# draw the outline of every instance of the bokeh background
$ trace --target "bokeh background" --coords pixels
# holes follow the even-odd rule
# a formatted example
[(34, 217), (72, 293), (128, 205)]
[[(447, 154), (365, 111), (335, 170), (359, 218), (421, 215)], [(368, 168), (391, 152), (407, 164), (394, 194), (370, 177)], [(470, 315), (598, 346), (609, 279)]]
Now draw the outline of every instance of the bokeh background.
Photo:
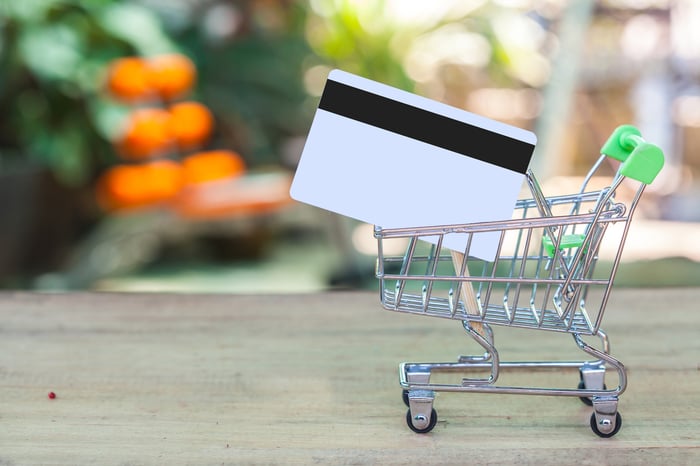
[[(0, 287), (8, 289), (281, 293), (376, 286), (373, 274), (375, 248), (370, 226), (288, 200), (287, 191), (329, 69), (336, 67), (536, 132), (539, 140), (532, 166), (548, 195), (573, 190), (597, 157), (599, 148), (617, 124), (637, 124), (645, 138), (665, 150), (667, 166), (647, 192), (631, 233), (618, 283), (629, 286), (700, 286), (700, 151), (700, 2), (688, 0), (426, 0), (0, 0)], [(186, 97), (207, 107), (214, 122), (209, 136), (199, 149), (232, 151), (245, 165), (245, 172), (206, 178), (194, 188), (136, 206), (122, 206), (101, 202), (100, 183), (109, 171), (126, 164), (117, 141), (131, 113), (146, 103), (119, 101), (105, 89), (111, 64), (122, 57), (153, 57), (165, 54), (186, 56), (196, 68), (196, 79)], [(165, 151), (157, 157), (180, 163), (184, 154)]]

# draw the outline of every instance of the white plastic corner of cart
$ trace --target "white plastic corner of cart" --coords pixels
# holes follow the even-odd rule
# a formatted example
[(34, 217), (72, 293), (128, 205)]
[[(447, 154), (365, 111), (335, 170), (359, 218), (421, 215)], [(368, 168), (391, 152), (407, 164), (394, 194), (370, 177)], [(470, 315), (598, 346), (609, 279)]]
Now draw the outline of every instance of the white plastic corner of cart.
[[(329, 75), (293, 180), (290, 193), (295, 200), (386, 228), (447, 225), (510, 219), (536, 143), (535, 133), (471, 113), (448, 105), (340, 70), (333, 70)], [(470, 255), (491, 261), (497, 252), (499, 233), (476, 237), (470, 248)], [(449, 234), (444, 241), (444, 246), (459, 251), (465, 248), (465, 235)]]

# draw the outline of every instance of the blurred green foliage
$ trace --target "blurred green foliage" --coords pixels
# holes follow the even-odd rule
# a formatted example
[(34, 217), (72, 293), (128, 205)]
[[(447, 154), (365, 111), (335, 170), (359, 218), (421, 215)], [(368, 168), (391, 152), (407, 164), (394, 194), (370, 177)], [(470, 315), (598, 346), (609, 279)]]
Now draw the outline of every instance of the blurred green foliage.
[(0, 107), (4, 109), (0, 122), (0, 169), (29, 164), (49, 168), (64, 185), (87, 186), (103, 168), (118, 161), (109, 141), (130, 109), (107, 97), (101, 88), (109, 61), (122, 56), (180, 52), (189, 56), (197, 66), (199, 77), (193, 97), (211, 108), (217, 119), (214, 146), (238, 150), (251, 166), (279, 163), (281, 147), (289, 138), (305, 134), (315, 107), (304, 88), (302, 62), (312, 53), (305, 38), (306, 5), (295, 1), (235, 1), (172, 2), (96, 0), (26, 0), (14, 2), (2, 0), (0, 7)]
[(121, 113), (119, 107), (104, 98), (101, 89), (105, 67), (115, 57), (137, 53), (155, 53), (175, 48), (160, 26), (157, 18), (147, 9), (136, 4), (96, 0), (26, 0), (19, 2), (5, 1), (0, 4), (0, 105), (4, 112), (0, 122), (0, 167), (6, 168), (31, 164), (49, 168), (63, 184), (78, 186), (89, 182), (100, 166), (114, 157), (108, 139)]
[(310, 103), (303, 82), (303, 62), (312, 53), (305, 38), (306, 6), (303, 2), (280, 0), (265, 1), (245, 0), (232, 2), (212, 1), (193, 7), (176, 10), (165, 8), (160, 12), (169, 35), (196, 64), (199, 75), (197, 98), (211, 108), (217, 119), (216, 133), (212, 145), (239, 151), (250, 166), (275, 165), (282, 162), (284, 147), (288, 140), (306, 134), (316, 103)]
[(347, 0), (320, 0), (313, 2), (315, 14), (310, 15), (307, 29), (309, 41), (318, 58), (319, 63), (328, 65), (407, 90), (412, 90), (415, 84), (406, 74), (402, 61), (406, 47), (415, 36), (415, 31), (408, 28), (398, 28), (387, 15), (385, 1), (381, 0), (370, 1), (363, 4)]
[(307, 25), (307, 38), (320, 63), (336, 67), (408, 90), (415, 90), (417, 75), (421, 75), (421, 81), (460, 81), (460, 87), (469, 87), (470, 81), (481, 79), (480, 84), (486, 82), (491, 86), (513, 87), (532, 86), (532, 82), (524, 78), (521, 68), (543, 66), (541, 53), (546, 44), (544, 28), (548, 20), (534, 12), (529, 16), (518, 9), (494, 2), (484, 1), (404, 2), (397, 0), (312, 0)]
[[(414, 90), (415, 83), (406, 70), (407, 55), (417, 41), (444, 34), (443, 26), (458, 23), (462, 29), (483, 36), (491, 51), (485, 72), (500, 83), (514, 82), (504, 74), (512, 55), (494, 32), (492, 20), (502, 8), (495, 8), (489, 3), (462, 10), (461, 16), (448, 15), (411, 23), (398, 23), (387, 0), (358, 1), (344, 0), (231, 0), (173, 1), (154, 0), (2, 0), (0, 4), (0, 104), (4, 114), (0, 119), (0, 169), (29, 161), (51, 170), (64, 185), (87, 186), (103, 168), (117, 161), (110, 140), (129, 108), (116, 103), (103, 94), (102, 83), (107, 65), (114, 58), (131, 55), (149, 55), (167, 52), (183, 52), (194, 61), (200, 75), (193, 97), (211, 108), (217, 119), (213, 146), (238, 150), (250, 165), (277, 164), (287, 159), (283, 153), (286, 141), (305, 135), (317, 104), (318, 92), (328, 69), (337, 67), (408, 90)], [(458, 76), (475, 71), (460, 69)]]

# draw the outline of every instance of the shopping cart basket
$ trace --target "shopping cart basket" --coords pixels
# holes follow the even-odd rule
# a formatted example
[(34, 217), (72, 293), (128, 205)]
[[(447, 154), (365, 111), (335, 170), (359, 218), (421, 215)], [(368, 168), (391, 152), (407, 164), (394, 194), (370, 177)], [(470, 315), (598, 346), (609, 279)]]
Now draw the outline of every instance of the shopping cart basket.
[[(600, 437), (611, 437), (619, 431), (622, 421), (618, 408), (619, 396), (626, 390), (627, 380), (625, 366), (611, 355), (608, 338), (601, 325), (631, 220), (645, 187), (652, 182), (663, 166), (664, 156), (659, 148), (646, 142), (635, 127), (625, 125), (616, 129), (602, 148), (600, 157), (590, 170), (577, 193), (552, 197), (544, 196), (532, 171), (525, 176), (533, 198), (517, 201), (513, 219), (480, 223), (386, 229), (374, 227), (378, 244), (377, 277), (380, 281), (382, 306), (389, 310), (462, 321), (465, 331), (485, 350), (482, 356), (460, 356), (458, 362), (436, 363), (401, 363), (400, 378), (404, 401), (408, 407), (407, 424), (414, 432), (427, 433), (437, 424), (437, 414), (433, 407), (435, 392), (469, 392), (567, 396), (577, 397), (594, 408), (589, 422), (592, 429)], [(592, 359), (584, 361), (547, 361), (505, 362), (500, 360), (494, 341), (493, 326), (505, 326), (571, 334), (577, 346)], [(580, 377), (578, 388), (549, 388), (497, 385), (500, 370), (512, 368), (529, 369), (578, 369)], [(470, 247), (484, 235), (498, 236), (497, 253), (492, 261), (470, 256)], [(618, 160), (620, 166), (608, 187), (594, 191), (590, 186), (607, 158)], [(431, 383), (431, 375), (437, 372), (462, 372), (466, 376), (456, 383)], [(454, 251), (442, 246), (448, 235), (462, 235), (467, 246), (461, 251)], [(615, 248), (612, 260), (599, 264), (598, 256), (601, 246), (612, 241)], [(617, 371), (618, 387), (610, 389), (605, 385), (605, 372), (609, 367)], [(386, 253), (397, 240), (406, 243), (405, 254), (396, 257)], [(600, 337), (600, 345), (596, 347), (585, 341), (584, 337)]]

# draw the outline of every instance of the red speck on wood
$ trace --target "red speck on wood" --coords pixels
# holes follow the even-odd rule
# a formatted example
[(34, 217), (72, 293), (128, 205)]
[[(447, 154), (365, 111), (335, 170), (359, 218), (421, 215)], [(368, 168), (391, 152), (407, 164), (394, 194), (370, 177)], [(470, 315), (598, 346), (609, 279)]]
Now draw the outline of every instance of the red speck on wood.
[(56, 398), (56, 394), (53, 392), (49, 392), (48, 396), (50, 400), (51, 399), (55, 399)]

